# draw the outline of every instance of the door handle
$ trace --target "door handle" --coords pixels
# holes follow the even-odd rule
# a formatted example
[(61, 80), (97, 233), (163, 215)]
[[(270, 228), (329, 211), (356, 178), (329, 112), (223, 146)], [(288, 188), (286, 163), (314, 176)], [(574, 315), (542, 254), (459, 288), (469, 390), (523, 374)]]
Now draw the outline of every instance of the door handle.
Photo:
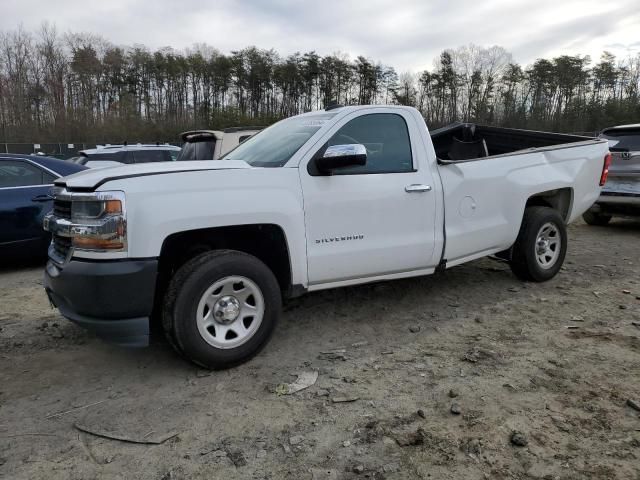
[(44, 202), (48, 201), (53, 200), (53, 197), (47, 194), (42, 194), (44, 195), (38, 195), (32, 198), (31, 200), (35, 202)]
[(431, 191), (432, 187), (428, 185), (420, 184), (412, 184), (405, 187), (405, 192), (410, 193), (418, 193)]

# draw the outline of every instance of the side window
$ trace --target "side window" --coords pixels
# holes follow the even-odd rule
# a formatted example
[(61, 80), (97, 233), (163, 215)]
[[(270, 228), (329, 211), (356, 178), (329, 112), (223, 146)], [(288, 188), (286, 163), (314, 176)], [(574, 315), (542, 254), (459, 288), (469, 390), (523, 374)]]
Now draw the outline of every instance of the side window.
[(176, 161), (180, 152), (181, 151), (172, 150), (168, 150), (167, 152), (169, 156), (168, 160), (172, 161)]
[(165, 151), (161, 150), (139, 150), (134, 152), (135, 158), (135, 163), (142, 163), (161, 162), (169, 160), (165, 155)]
[(41, 185), (45, 183), (51, 183), (45, 176), (44, 172), (38, 168), (26, 162), (10, 161), (0, 161), (0, 188), (19, 187)]
[(405, 121), (399, 114), (366, 114), (352, 120), (339, 129), (329, 140), (327, 146), (349, 144), (363, 144), (367, 150), (367, 163), (363, 166), (358, 166), (335, 170), (333, 175), (346, 174), (399, 173), (413, 171), (413, 163), (408, 129)]
[(121, 156), (122, 157), (117, 160), (125, 164), (131, 164), (135, 163), (133, 151), (128, 151), (121, 152)]
[(55, 176), (47, 172), (43, 172), (43, 178), (42, 183), (45, 184), (53, 184), (56, 178)]
[(129, 155), (129, 152), (111, 152), (109, 153), (97, 153), (88, 155), (87, 161), (82, 164), (86, 164), (88, 160), (89, 161), (110, 161), (124, 163), (133, 163), (132, 161), (130, 162), (127, 161), (127, 155)]

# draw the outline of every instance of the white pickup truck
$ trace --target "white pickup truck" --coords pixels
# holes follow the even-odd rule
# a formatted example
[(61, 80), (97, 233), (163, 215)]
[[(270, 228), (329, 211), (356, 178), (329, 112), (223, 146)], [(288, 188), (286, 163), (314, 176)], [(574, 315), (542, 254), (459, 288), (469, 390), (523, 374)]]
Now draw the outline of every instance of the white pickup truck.
[(147, 164), (86, 171), (56, 181), (53, 210), (43, 224), (53, 235), (45, 276), (45, 287), (50, 299), (65, 317), (116, 343), (135, 346), (148, 344), (151, 318), (160, 320), (170, 341), (184, 356), (205, 367), (222, 368), (247, 360), (266, 343), (280, 315), (282, 299), (317, 290), (430, 274), (491, 254), (507, 259), (517, 277), (534, 282), (551, 279), (561, 268), (567, 247), (566, 224), (581, 216), (599, 196), (609, 159), (607, 140), (458, 123), (430, 134), (421, 115), (414, 108), (395, 106), (355, 106), (334, 108), (288, 118), (254, 135), (220, 160)]

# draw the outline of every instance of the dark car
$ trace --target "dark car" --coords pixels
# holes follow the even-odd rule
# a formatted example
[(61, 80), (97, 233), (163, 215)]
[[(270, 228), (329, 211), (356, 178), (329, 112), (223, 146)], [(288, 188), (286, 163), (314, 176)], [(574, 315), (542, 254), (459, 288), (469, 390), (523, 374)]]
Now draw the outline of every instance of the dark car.
[(85, 170), (86, 166), (47, 157), (15, 154), (0, 154), (0, 265), (16, 257), (45, 257), (51, 235), (43, 230), (42, 223), (44, 215), (52, 209), (52, 200), (49, 193), (55, 179)]

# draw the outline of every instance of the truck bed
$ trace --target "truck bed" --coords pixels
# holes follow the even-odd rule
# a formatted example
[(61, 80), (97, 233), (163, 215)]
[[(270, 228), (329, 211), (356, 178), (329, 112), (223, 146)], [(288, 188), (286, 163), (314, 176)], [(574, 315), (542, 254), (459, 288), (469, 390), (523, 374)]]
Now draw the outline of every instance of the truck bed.
[(437, 158), (443, 163), (474, 160), (536, 148), (550, 147), (594, 140), (593, 138), (574, 135), (479, 125), (471, 123), (455, 123), (430, 132)]

